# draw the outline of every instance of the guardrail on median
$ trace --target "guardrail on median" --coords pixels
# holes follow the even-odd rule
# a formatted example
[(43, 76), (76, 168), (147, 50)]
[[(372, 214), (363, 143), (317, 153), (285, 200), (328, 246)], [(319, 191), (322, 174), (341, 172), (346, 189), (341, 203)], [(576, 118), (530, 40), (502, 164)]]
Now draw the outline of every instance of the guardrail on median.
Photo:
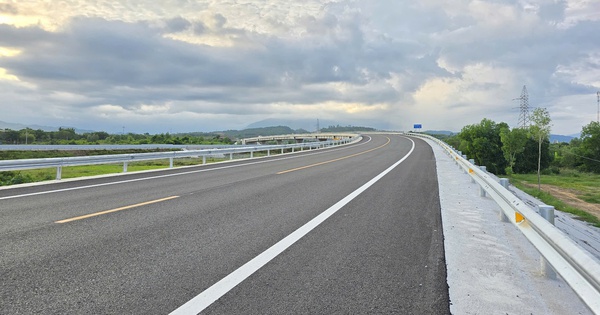
[(500, 207), (503, 215), (507, 217), (520, 230), (558, 274), (563, 278), (595, 315), (600, 313), (600, 263), (593, 259), (591, 255), (575, 243), (565, 234), (530, 208), (502, 185), (494, 180), (489, 174), (472, 163), (460, 152), (438, 139), (427, 135), (411, 133), (408, 135), (423, 137), (434, 141), (439, 144), (454, 161), (480, 185), (481, 195), (488, 194)]
[(72, 166), (123, 163), (123, 172), (127, 172), (128, 162), (169, 159), (169, 168), (173, 168), (173, 160), (176, 158), (198, 158), (202, 157), (202, 164), (206, 164), (206, 158), (213, 156), (224, 156), (229, 155), (229, 159), (233, 160), (233, 154), (250, 153), (250, 158), (254, 158), (254, 153), (259, 152), (267, 152), (267, 156), (270, 156), (271, 151), (280, 150), (282, 154), (286, 150), (297, 151), (310, 150), (345, 144), (356, 140), (358, 137), (344, 139), (316, 142), (299, 143), (295, 144), (246, 146), (235, 148), (165, 152), (148, 153), (128, 154), (107, 155), (72, 157), (10, 160), (0, 160), (0, 171), (10, 171), (30, 169), (57, 168), (56, 179), (61, 179), (62, 167)]

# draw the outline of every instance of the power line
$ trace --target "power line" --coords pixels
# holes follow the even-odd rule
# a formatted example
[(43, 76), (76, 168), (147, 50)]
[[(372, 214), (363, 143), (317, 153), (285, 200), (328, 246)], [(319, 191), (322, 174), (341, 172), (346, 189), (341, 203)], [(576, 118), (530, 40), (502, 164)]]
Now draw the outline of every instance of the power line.
[(564, 151), (560, 153), (573, 155), (587, 160), (588, 160), (596, 162), (599, 162), (600, 164), (600, 160), (598, 160), (590, 158), (583, 156), (567, 151)]

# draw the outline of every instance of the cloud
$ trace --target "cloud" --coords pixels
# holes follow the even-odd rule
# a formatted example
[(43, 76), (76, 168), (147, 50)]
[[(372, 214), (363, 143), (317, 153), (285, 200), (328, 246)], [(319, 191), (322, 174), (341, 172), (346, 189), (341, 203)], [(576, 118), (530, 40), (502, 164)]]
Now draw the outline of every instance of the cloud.
[(547, 21), (551, 23), (556, 23), (564, 20), (567, 6), (567, 1), (548, 1), (539, 5), (538, 14), (542, 20)]
[(18, 10), (14, 5), (7, 3), (4, 3), (0, 4), (0, 13), (4, 13), (12, 15), (14, 15), (18, 14)]
[(187, 29), (192, 26), (192, 23), (185, 19), (181, 17), (176, 17), (166, 21), (166, 28), (169, 33), (173, 33), (185, 31)]
[[(479, 122), (484, 117), (514, 125), (518, 117), (512, 99), (519, 96), (522, 85), (528, 85), (532, 105), (554, 108), (561, 121), (572, 122), (555, 126), (568, 132), (587, 117), (582, 112), (583, 104), (574, 104), (571, 111), (558, 110), (567, 99), (582, 101), (600, 88), (596, 73), (600, 63), (600, 15), (593, 13), (594, 3), (582, 1), (533, 0), (526, 3), (517, 1), (427, 0), (417, 2), (344, 0), (291, 2), (280, 0), (226, 1), (186, 1), (175, 4), (149, 1), (100, 3), (78, 0), (76, 13), (50, 2), (38, 7), (26, 1), (0, 7), (0, 40), (0, 76), (7, 101), (22, 108), (4, 120), (45, 124), (51, 119), (59, 125), (87, 124), (99, 129), (105, 124), (139, 126), (141, 132), (152, 132), (160, 124), (169, 124), (190, 130), (197, 126), (222, 126), (216, 129), (241, 128), (250, 123), (267, 118), (317, 118), (347, 122), (378, 123), (374, 126), (407, 130), (416, 120), (431, 128), (458, 130), (466, 124)], [(210, 119), (210, 123), (192, 123), (193, 119)], [(50, 113), (47, 117), (30, 113)]]

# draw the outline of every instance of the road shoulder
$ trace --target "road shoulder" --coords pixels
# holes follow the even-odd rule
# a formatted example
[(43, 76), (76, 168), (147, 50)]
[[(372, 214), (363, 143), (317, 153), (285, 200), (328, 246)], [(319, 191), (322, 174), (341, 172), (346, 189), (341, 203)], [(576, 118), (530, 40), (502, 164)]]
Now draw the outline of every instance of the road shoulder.
[(540, 274), (540, 257), (535, 249), (513, 224), (501, 222), (499, 218), (499, 207), (490, 197), (479, 197), (479, 188), (434, 142), (427, 140), (435, 153), (439, 186), (445, 249), (451, 310), (452, 314), (592, 314), (583, 303), (562, 279), (550, 280)]

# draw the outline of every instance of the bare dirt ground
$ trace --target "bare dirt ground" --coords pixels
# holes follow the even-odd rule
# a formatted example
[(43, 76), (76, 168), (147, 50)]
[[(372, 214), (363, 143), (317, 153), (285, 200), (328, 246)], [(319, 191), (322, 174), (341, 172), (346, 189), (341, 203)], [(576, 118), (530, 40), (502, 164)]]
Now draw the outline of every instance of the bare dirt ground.
[[(571, 206), (585, 211), (595, 216), (600, 219), (600, 204), (589, 203), (577, 197), (582, 193), (576, 190), (558, 187), (551, 185), (546, 185), (542, 184), (541, 186), (542, 190), (554, 196), (567, 204)], [(528, 186), (537, 188), (537, 185), (525, 184)]]

